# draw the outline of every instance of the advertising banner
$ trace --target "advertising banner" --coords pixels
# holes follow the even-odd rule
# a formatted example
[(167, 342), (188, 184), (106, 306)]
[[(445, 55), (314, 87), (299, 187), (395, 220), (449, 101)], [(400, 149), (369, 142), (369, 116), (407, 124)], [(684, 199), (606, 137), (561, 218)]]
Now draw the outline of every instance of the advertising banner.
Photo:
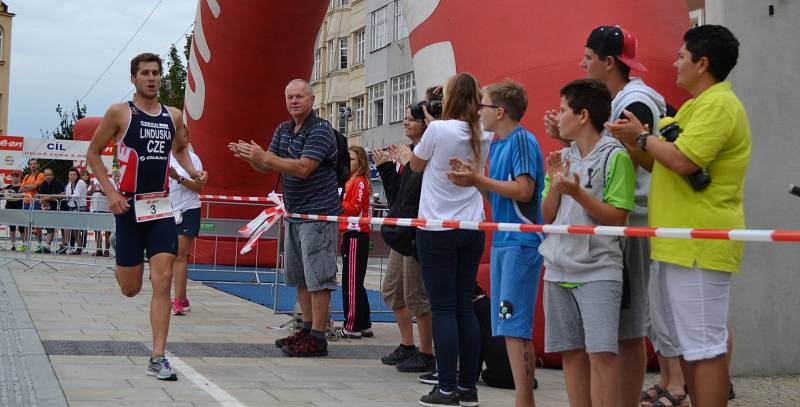
[[(36, 137), (8, 136), (0, 136), (0, 184), (6, 184), (10, 182), (8, 178), (13, 171), (22, 171), (30, 158), (64, 160), (72, 161), (74, 165), (81, 168), (86, 167), (86, 155), (90, 142), (88, 141), (47, 139)], [(102, 159), (107, 168), (111, 171), (113, 162), (114, 146), (112, 141), (102, 152)]]
[(25, 156), (23, 150), (24, 138), (19, 136), (0, 136), (0, 185), (6, 185), (10, 183), (9, 177), (12, 172), (20, 170), (25, 167)]

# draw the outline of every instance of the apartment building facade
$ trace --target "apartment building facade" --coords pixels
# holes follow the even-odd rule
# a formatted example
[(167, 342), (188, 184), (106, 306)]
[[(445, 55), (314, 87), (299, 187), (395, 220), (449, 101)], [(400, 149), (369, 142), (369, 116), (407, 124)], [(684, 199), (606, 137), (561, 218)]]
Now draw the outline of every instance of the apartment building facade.
[(398, 0), (332, 0), (318, 36), (315, 51), (311, 82), (315, 95), (315, 109), (320, 116), (326, 118), (347, 137), (350, 145), (359, 145), (369, 148), (384, 147), (389, 144), (405, 142), (402, 125), (405, 107), (415, 101), (415, 84), (407, 29), (403, 15), (405, 2)]

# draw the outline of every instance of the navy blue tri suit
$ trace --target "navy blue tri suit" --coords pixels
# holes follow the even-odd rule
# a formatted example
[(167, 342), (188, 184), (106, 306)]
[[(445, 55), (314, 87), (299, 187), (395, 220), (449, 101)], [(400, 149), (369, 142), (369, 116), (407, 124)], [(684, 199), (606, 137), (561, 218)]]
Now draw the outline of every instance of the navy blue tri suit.
[(119, 163), (120, 183), (118, 190), (128, 201), (130, 208), (126, 213), (116, 216), (116, 262), (118, 266), (127, 267), (143, 264), (145, 249), (149, 258), (161, 252), (177, 255), (177, 232), (174, 217), (140, 222), (136, 221), (134, 194), (166, 191), (168, 187), (168, 173), (170, 152), (176, 131), (172, 117), (167, 107), (161, 104), (161, 111), (155, 116), (148, 114), (129, 100), (130, 118), (127, 130), (122, 140), (117, 143), (117, 159)]

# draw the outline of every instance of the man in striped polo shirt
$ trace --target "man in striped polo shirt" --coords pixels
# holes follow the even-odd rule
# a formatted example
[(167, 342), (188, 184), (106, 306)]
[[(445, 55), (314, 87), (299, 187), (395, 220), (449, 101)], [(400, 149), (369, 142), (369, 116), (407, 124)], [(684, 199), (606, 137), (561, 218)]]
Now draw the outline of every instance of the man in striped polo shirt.
[[(339, 200), (336, 167), (337, 145), (333, 130), (329, 122), (318, 117), (313, 111), (314, 96), (310, 84), (303, 79), (294, 79), (287, 84), (285, 92), (287, 109), (293, 119), (280, 124), (275, 131), (267, 152), (253, 141), (230, 143), (229, 147), (236, 157), (246, 161), (258, 172), (276, 171), (281, 172), (285, 204), (288, 211), (295, 213), (325, 215), (338, 215), (343, 211)], [(288, 219), (285, 230), (285, 255), (286, 285), (297, 287), (297, 296), (303, 319), (303, 329), (288, 337), (277, 340), (275, 344), (288, 356), (307, 357), (327, 355), (327, 343), (324, 332), (330, 301), (330, 292), (337, 288), (336, 275), (337, 271), (336, 256), (338, 229), (336, 223)]]

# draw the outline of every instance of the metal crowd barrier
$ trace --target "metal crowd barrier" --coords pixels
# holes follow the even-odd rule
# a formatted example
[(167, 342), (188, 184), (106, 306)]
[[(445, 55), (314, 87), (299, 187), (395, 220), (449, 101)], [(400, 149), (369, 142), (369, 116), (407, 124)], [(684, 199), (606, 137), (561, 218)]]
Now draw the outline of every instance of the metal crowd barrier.
[[(283, 221), (279, 222), (263, 235), (253, 250), (255, 262), (250, 253), (245, 261), (253, 264), (245, 264), (238, 251), (247, 240), (239, 235), (238, 230), (250, 220), (223, 218), (220, 213), (240, 212), (245, 213), (258, 213), (269, 205), (265, 203), (213, 200), (203, 200), (202, 205), (203, 215), (198, 239), (190, 250), (188, 269), (193, 274), (205, 277), (191, 279), (198, 282), (213, 284), (234, 284), (264, 286), (272, 291), (272, 307), (275, 313), (293, 314), (294, 309), (283, 309), (280, 305), (281, 296), (285, 294), (285, 274), (283, 265)], [(50, 210), (36, 209), (35, 204), (26, 209), (0, 209), (0, 224), (8, 229), (8, 225), (21, 225), (27, 229), (27, 239), (17, 230), (17, 243), (21, 242), (28, 247), (26, 251), (10, 251), (8, 237), (0, 237), (0, 267), (15, 262), (22, 263), (26, 271), (43, 265), (57, 272), (57, 265), (72, 265), (100, 268), (89, 275), (92, 279), (115, 267), (113, 244), (108, 257), (92, 255), (96, 252), (96, 238), (89, 240), (94, 233), (115, 232), (115, 222), (111, 213)], [(379, 231), (375, 230), (370, 233), (370, 259), (367, 278), (373, 289), (381, 290), (389, 249), (380, 236)], [(260, 250), (263, 242), (276, 241), (275, 267), (264, 267)], [(68, 230), (86, 231), (82, 247), (71, 246), (62, 239), (61, 229)], [(40, 240), (46, 243), (49, 233), (55, 233), (48, 252), (37, 252)], [(371, 304), (374, 312), (389, 314), (390, 310), (381, 299), (377, 304)], [(236, 248), (232, 259), (224, 262), (217, 255), (224, 249), (229, 255), (231, 245)], [(54, 254), (61, 245), (68, 246), (66, 254)], [(38, 195), (30, 202), (38, 202), (46, 195)], [(201, 257), (212, 260), (201, 263), (196, 262)], [(61, 207), (61, 197), (57, 197), (56, 207)], [(22, 195), (0, 195), (0, 199)], [(82, 248), (82, 254), (75, 254), (72, 250)], [(331, 312), (343, 312), (340, 308)], [(377, 277), (377, 286), (373, 283)]]
[[(88, 237), (97, 232), (113, 232), (115, 228), (114, 218), (110, 213), (79, 211), (61, 211), (62, 202), (70, 200), (60, 195), (37, 195), (32, 198), (27, 198), (27, 209), (0, 209), (0, 224), (5, 226), (10, 234), (10, 224), (25, 228), (24, 234), (17, 230), (21, 244), (16, 251), (11, 251), (9, 245), (4, 241), (0, 257), (6, 260), (0, 266), (14, 262), (18, 262), (26, 266), (26, 271), (42, 265), (55, 270), (54, 264), (65, 264), (100, 267), (102, 271), (113, 269), (114, 263), (110, 256), (91, 256), (87, 254), (96, 250), (89, 245)], [(42, 209), (38, 204), (42, 198), (54, 197), (56, 210)], [(70, 245), (71, 231), (78, 231), (83, 235), (83, 244), (76, 238), (76, 245)], [(62, 230), (70, 231), (70, 235), (65, 243), (62, 237)], [(27, 194), (4, 195), (4, 197), (18, 198), (27, 196)], [(62, 245), (68, 250), (63, 254), (55, 254)], [(49, 246), (46, 243), (50, 238), (53, 233), (52, 242)], [(73, 253), (75, 249), (80, 249), (81, 254)], [(26, 251), (18, 251), (24, 247)], [(46, 251), (41, 250), (46, 247)]]

